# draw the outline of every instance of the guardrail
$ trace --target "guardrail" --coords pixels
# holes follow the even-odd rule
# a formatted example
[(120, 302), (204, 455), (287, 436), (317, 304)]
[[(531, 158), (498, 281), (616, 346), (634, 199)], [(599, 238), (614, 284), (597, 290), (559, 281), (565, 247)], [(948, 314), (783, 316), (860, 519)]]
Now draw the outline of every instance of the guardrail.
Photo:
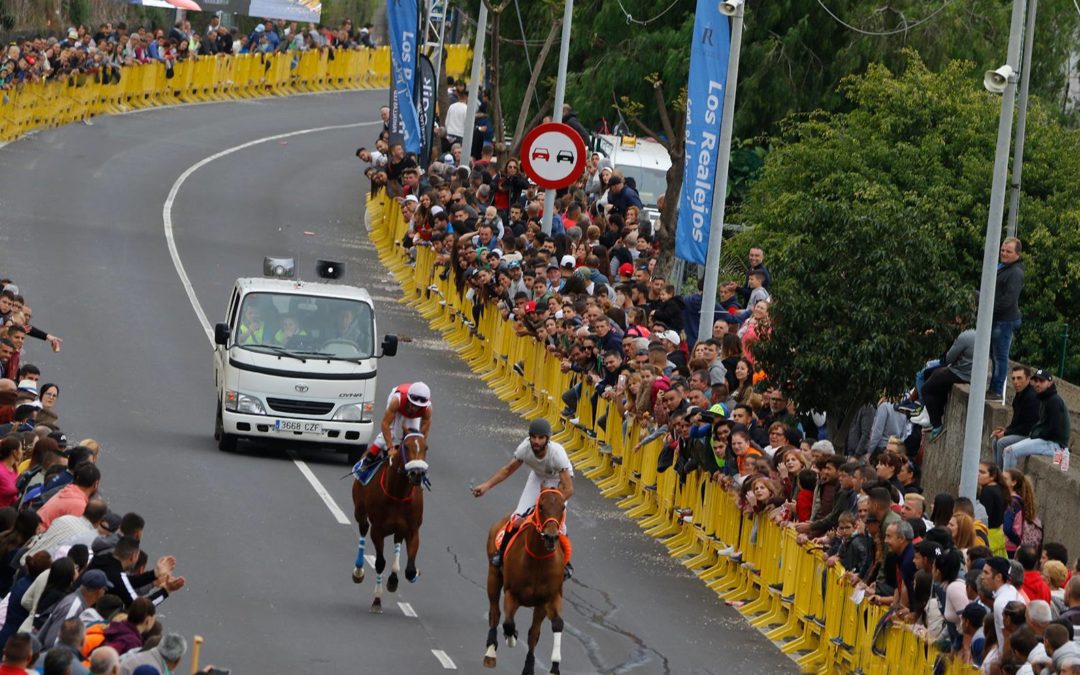
[[(408, 227), (395, 203), (382, 194), (367, 200), (367, 217), (380, 258), (402, 286), (407, 304), (414, 306), (509, 407), (528, 419), (561, 420), (561, 393), (575, 384), (583, 384), (575, 425), (565, 420), (554, 439), (565, 446), (578, 473), (590, 479), (648, 534), (661, 540), (667, 549), (724, 600), (743, 602), (738, 610), (806, 672), (932, 673), (942, 654), (907, 627), (889, 623), (878, 629), (888, 608), (852, 600), (853, 587), (844, 579), (841, 566), (826, 567), (823, 552), (798, 545), (794, 529), (776, 525), (767, 516), (742, 513), (733, 495), (698, 472), (691, 472), (682, 483), (675, 471), (656, 472), (663, 439), (657, 439), (633, 451), (644, 430), (625, 419), (621, 411), (603, 398), (593, 408), (592, 385), (571, 372), (560, 372), (559, 359), (530, 337), (517, 336), (512, 325), (489, 307), (475, 323), (472, 302), (457, 293), (452, 277), (438, 274), (430, 247), (415, 247), (415, 265), (399, 245)], [(968, 675), (977, 671), (955, 659), (942, 659), (944, 673)], [(739, 562), (719, 554), (727, 542), (744, 553)]]
[[(159, 62), (121, 67), (119, 82), (100, 82), (95, 75), (79, 74), (48, 82), (30, 83), (0, 93), (0, 141), (10, 141), (36, 129), (55, 127), (101, 115), (158, 106), (211, 101), (220, 101), (336, 90), (386, 88), (390, 80), (390, 48), (377, 49), (296, 52), (227, 56), (203, 57), (175, 64), (170, 78), (164, 64)], [(447, 75), (458, 77), (464, 73), (470, 52), (469, 45), (448, 45), (446, 55)]]

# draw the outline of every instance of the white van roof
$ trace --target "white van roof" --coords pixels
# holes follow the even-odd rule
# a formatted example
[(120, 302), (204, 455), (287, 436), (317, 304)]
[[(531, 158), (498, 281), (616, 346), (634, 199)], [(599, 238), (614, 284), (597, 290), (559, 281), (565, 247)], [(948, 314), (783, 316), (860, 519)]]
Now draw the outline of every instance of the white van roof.
[(616, 167), (623, 166), (634, 166), (644, 168), (655, 169), (666, 172), (671, 167), (671, 159), (669, 154), (662, 144), (650, 138), (626, 137), (631, 142), (624, 142), (624, 137), (609, 135), (596, 135), (600, 140), (600, 148), (613, 163)]
[(243, 294), (254, 292), (264, 292), (288, 294), (299, 294), (312, 296), (348, 299), (364, 302), (373, 305), (370, 295), (366, 289), (343, 284), (335, 284), (268, 277), (250, 277), (237, 279), (236, 288)]

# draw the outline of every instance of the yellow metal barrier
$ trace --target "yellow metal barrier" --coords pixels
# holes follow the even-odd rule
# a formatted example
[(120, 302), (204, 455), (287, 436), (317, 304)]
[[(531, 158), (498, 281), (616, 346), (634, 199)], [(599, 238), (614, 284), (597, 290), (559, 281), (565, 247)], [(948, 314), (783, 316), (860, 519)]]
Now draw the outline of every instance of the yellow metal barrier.
[[(806, 672), (930, 673), (940, 655), (906, 626), (892, 625), (877, 631), (887, 608), (852, 601), (852, 589), (839, 565), (828, 567), (822, 552), (799, 546), (794, 529), (774, 523), (766, 513), (744, 513), (734, 495), (702, 472), (693, 472), (682, 478), (673, 470), (658, 471), (657, 463), (664, 448), (663, 436), (639, 445), (643, 430), (610, 400), (598, 396), (590, 381), (574, 372), (562, 372), (557, 358), (531, 336), (521, 336), (491, 305), (474, 314), (473, 303), (459, 293), (451, 275), (434, 268), (435, 254), (426, 246), (415, 246), (411, 255), (399, 245), (407, 229), (397, 204), (381, 195), (367, 201), (372, 237), (381, 259), (400, 282), (405, 293), (403, 301), (415, 307), (510, 408), (528, 418), (543, 416), (562, 425), (553, 438), (565, 446), (578, 472), (592, 480), (649, 534), (655, 537), (712, 589), (732, 604)], [(570, 418), (562, 418), (562, 393), (575, 385), (581, 386), (576, 409)], [(959, 662), (948, 662), (946, 672), (957, 675), (971, 675), (975, 670)]]
[[(99, 82), (95, 76), (82, 74), (44, 83), (31, 83), (0, 93), (0, 141), (13, 140), (34, 129), (55, 127), (99, 115), (164, 105), (312, 92), (386, 87), (390, 81), (390, 62), (389, 47), (373, 50), (335, 51), (311, 51), (300, 53), (206, 57), (175, 64), (171, 78), (167, 76), (165, 66), (158, 62), (121, 68), (121, 82)], [(446, 62), (447, 75), (460, 78), (466, 71), (470, 54), (469, 45), (448, 45)]]

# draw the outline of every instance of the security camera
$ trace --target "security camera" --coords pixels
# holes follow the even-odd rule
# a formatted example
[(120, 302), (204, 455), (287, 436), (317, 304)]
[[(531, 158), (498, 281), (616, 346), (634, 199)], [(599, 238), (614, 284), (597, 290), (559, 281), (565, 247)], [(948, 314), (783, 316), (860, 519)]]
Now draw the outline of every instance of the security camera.
[(719, 12), (727, 16), (734, 16), (739, 8), (743, 5), (744, 0), (725, 0), (719, 4)]
[(985, 71), (983, 84), (987, 91), (999, 94), (1004, 92), (1009, 83), (1015, 81), (1015, 72), (1011, 66), (1004, 65), (995, 70)]

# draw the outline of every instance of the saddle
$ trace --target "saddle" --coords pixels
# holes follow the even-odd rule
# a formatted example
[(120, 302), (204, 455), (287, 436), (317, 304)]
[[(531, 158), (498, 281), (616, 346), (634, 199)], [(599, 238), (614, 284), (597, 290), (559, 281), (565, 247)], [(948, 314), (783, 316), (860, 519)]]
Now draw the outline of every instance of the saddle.
[(515, 513), (511, 513), (505, 526), (496, 534), (495, 541), (496, 550), (501, 549), (503, 540), (507, 537), (513, 537), (517, 532), (520, 526), (532, 513), (533, 509), (531, 507), (525, 514), (519, 515)]
[(363, 485), (366, 486), (385, 462), (387, 457), (387, 453), (383, 452), (367, 467), (362, 469), (363, 459), (354, 464), (351, 471), (353, 477)]

